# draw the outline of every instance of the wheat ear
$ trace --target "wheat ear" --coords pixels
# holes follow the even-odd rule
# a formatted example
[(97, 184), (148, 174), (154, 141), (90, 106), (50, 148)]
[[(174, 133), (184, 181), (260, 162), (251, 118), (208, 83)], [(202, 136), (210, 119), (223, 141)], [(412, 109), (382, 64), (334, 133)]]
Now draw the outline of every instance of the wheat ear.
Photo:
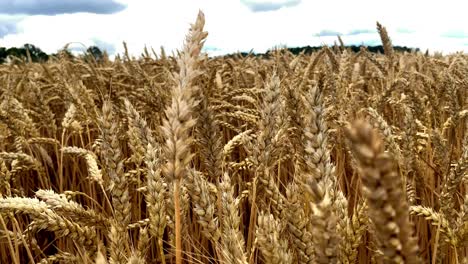
[(358, 161), (358, 165), (362, 179), (363, 187), (362, 191), (367, 200), (370, 218), (374, 224), (379, 246), (385, 257), (386, 263), (421, 263), (418, 254), (418, 247), (417, 242), (412, 234), (413, 227), (409, 219), (408, 205), (404, 195), (401, 179), (396, 169), (396, 163), (388, 153), (384, 152), (383, 143), (369, 124), (362, 121), (355, 121), (351, 127), (346, 130), (348, 139), (351, 141), (351, 145), (354, 155)]

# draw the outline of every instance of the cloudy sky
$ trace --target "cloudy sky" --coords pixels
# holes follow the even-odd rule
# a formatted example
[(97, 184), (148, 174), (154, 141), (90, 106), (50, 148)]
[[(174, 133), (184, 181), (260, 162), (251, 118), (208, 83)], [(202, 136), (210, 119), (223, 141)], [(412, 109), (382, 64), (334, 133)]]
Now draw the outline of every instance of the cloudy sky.
[(126, 41), (131, 54), (138, 56), (145, 46), (152, 47), (157, 50), (163, 45), (168, 52), (180, 48), (190, 23), (195, 21), (198, 10), (203, 10), (206, 18), (206, 30), (210, 33), (205, 44), (205, 51), (212, 55), (241, 51), (263, 52), (277, 45), (293, 47), (309, 45), (313, 46), (327, 44), (331, 45), (336, 39), (336, 35), (341, 35), (346, 44), (357, 44), (376, 45), (381, 43), (375, 28), (376, 20), (386, 26), (394, 45), (402, 45), (447, 53), (458, 51), (468, 52), (468, 1), (464, 0), (425, 1), (413, 0), (396, 0), (378, 3), (373, 0), (345, 0), (323, 1), (300, 0), (107, 0), (0, 0), (0, 47), (21, 46), (25, 43), (31, 43), (52, 54), (69, 42), (74, 50), (85, 49), (84, 46), (96, 45), (112, 54), (122, 53), (123, 49), (122, 41)]

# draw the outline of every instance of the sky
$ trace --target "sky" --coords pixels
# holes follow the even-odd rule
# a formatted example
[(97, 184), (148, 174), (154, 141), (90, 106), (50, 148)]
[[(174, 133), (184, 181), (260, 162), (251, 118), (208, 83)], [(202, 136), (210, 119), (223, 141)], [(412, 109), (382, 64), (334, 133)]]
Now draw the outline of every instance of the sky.
[(19, 47), (26, 43), (34, 44), (47, 53), (54, 53), (68, 43), (73, 51), (83, 51), (88, 46), (95, 45), (113, 55), (123, 53), (123, 40), (127, 43), (129, 53), (137, 57), (142, 53), (145, 46), (159, 52), (162, 45), (168, 54), (181, 48), (190, 24), (194, 22), (199, 10), (204, 11), (206, 22), (205, 29), (209, 34), (203, 50), (210, 55), (218, 55), (242, 51), (263, 52), (277, 46), (285, 46), (290, 47), (332, 45), (340, 34), (345, 44), (380, 45), (380, 40), (375, 26), (377, 20), (386, 27), (394, 45), (414, 47), (422, 50), (439, 51), (445, 54), (460, 51), (468, 52), (468, 1), (464, 0), (425, 1), (415, 0), (395, 0), (391, 1), (355, 0), (314, 1), (310, 0), (116, 0), (0, 0), (0, 47)]

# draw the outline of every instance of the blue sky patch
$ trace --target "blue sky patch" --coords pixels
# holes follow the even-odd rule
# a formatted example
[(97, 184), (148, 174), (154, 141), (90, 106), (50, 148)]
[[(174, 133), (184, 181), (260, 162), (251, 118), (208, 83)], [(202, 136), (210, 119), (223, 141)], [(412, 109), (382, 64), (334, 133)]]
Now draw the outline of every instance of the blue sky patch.
[(246, 6), (253, 12), (262, 12), (275, 11), (280, 9), (284, 7), (291, 7), (300, 4), (301, 0), (294, 0), (272, 1), (265, 1), (245, 0), (241, 0), (241, 4), (242, 3)]
[(355, 29), (357, 30), (352, 30), (347, 33), (346, 35), (350, 36), (353, 35), (368, 34), (372, 34), (377, 33), (377, 31), (372, 29)]
[(124, 10), (126, 6), (113, 0), (2, 0), (0, 3), (0, 14), (17, 15), (19, 14), (24, 15), (52, 15), (78, 13), (83, 12), (99, 14), (112, 14)]
[(331, 30), (322, 30), (318, 33), (314, 34), (314, 36), (318, 37), (333, 36), (335, 37), (339, 35), (341, 35), (343, 34), (337, 31)]
[(453, 31), (448, 31), (441, 34), (442, 37), (451, 38), (460, 38), (458, 39), (468, 38), (468, 32), (460, 30), (451, 30)]

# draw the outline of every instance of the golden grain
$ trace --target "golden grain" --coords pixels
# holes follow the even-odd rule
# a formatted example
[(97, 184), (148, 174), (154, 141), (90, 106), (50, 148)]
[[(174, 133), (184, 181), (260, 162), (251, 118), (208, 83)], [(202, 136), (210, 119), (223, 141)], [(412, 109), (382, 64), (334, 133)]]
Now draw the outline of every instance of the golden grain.
[[(240, 55), (209, 57), (201, 51), (207, 34), (204, 30), (204, 15), (200, 12), (179, 52), (172, 56), (145, 51), (141, 59), (131, 58), (127, 50), (112, 61), (106, 57), (100, 62), (68, 57), (63, 51), (46, 63), (20, 62), (0, 67), (0, 263), (351, 263), (468, 263), (468, 182), (467, 169), (468, 147), (468, 55), (461, 53), (447, 55), (399, 52), (393, 48), (387, 30), (377, 23), (385, 54), (373, 54), (363, 48), (357, 54), (347, 48), (339, 37), (339, 45), (308, 54), (295, 55), (285, 49), (276, 49), (267, 56)], [(366, 117), (376, 130), (364, 121), (353, 122)]]

